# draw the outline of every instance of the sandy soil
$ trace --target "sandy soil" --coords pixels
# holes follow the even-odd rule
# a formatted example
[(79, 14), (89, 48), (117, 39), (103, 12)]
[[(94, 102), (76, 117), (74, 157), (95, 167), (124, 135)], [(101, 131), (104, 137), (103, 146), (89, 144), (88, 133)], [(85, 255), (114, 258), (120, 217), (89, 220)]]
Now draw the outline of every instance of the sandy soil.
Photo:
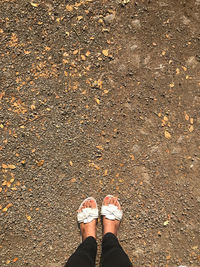
[[(0, 5), (0, 237), (0, 266), (61, 267), (80, 242), (79, 234), (76, 222), (76, 211), (81, 201), (87, 196), (94, 196), (100, 205), (103, 198), (108, 192), (119, 196), (124, 210), (124, 216), (119, 237), (134, 266), (193, 266), (200, 266), (199, 246), (200, 242), (200, 171), (200, 130), (200, 0), (129, 1), (115, 0), (92, 0), (70, 1), (47, 0), (43, 1), (1, 0)], [(98, 229), (99, 245), (101, 240), (101, 227), (99, 223)], [(99, 261), (100, 246), (97, 261)]]

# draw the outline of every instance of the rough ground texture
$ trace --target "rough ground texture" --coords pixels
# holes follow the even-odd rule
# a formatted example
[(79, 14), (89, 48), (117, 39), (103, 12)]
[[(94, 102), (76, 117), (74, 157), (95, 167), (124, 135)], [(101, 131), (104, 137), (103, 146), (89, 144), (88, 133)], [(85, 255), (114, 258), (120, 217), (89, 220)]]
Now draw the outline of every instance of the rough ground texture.
[[(80, 242), (79, 234), (76, 222), (76, 211), (81, 201), (87, 196), (94, 196), (100, 205), (104, 196), (108, 193), (119, 195), (124, 211), (124, 216), (119, 237), (134, 266), (200, 266), (199, 246), (200, 242), (200, 194), (199, 179), (200, 144), (199, 140), (200, 106), (200, 0), (125, 1), (117, 0), (101, 1), (95, 0), (67, 1), (49, 0), (32, 2), (23, 0), (0, 0), (0, 169), (0, 266), (34, 266), (61, 267)], [(101, 227), (99, 223), (98, 229), (99, 245), (101, 238)], [(99, 262), (100, 246), (97, 261)]]

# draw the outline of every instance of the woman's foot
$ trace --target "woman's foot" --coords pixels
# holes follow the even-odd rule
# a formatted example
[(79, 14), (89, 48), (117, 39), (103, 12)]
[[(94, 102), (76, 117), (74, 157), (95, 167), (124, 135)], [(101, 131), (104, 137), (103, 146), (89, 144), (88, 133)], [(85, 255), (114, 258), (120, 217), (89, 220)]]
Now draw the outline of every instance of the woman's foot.
[[(106, 216), (103, 216), (103, 235), (105, 235), (107, 233), (113, 233), (116, 237), (120, 225), (120, 221), (118, 220), (111, 220), (104, 217)], [(107, 206), (107, 205), (111, 204), (117, 206), (120, 211), (121, 209), (121, 207), (117, 197), (110, 196), (106, 196), (103, 201), (103, 205)]]
[[(96, 228), (97, 220), (95, 219), (90, 222), (88, 223), (80, 223), (80, 228), (82, 239), (83, 242), (87, 237), (91, 236), (95, 238), (96, 240)], [(87, 200), (83, 203), (82, 207), (77, 211), (80, 212), (85, 208), (97, 208), (95, 201), (93, 199), (91, 200)]]

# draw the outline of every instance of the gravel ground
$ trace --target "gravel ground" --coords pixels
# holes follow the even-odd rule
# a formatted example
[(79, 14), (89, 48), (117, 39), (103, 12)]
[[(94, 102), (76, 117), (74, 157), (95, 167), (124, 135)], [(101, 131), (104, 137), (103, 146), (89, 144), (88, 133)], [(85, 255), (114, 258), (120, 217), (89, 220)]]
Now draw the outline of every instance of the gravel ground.
[[(0, 266), (62, 267), (67, 259), (79, 244), (80, 238), (76, 222), (76, 211), (81, 201), (88, 196), (95, 196), (100, 206), (104, 196), (109, 193), (119, 196), (124, 212), (124, 216), (119, 236), (122, 245), (135, 266), (149, 267), (200, 266), (200, 254), (199, 250), (200, 238), (200, 189), (199, 185), (200, 153), (200, 112), (200, 0), (165, 0), (159, 1), (143, 0), (81, 0), (77, 1), (39, 0), (30, 1), (20, 0), (0, 0), (0, 7), (0, 218)], [(101, 224), (98, 228), (99, 247), (97, 261), (99, 263), (101, 233)]]

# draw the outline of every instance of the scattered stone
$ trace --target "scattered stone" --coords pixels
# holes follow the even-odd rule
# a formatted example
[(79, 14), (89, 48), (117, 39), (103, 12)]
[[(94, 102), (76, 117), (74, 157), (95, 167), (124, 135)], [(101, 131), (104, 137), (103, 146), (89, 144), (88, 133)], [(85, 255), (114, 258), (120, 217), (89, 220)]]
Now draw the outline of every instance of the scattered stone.
[(185, 16), (183, 15), (181, 18), (183, 24), (185, 25), (189, 25), (191, 21)]
[(104, 17), (104, 21), (107, 25), (112, 23), (115, 18), (115, 15), (114, 14), (110, 14)]
[(123, 6), (127, 5), (130, 1), (131, 0), (117, 0), (118, 3), (122, 6)]
[(131, 23), (133, 27), (138, 29), (142, 27), (141, 26), (140, 20), (136, 19), (131, 22)]
[(193, 68), (195, 68), (197, 66), (198, 62), (195, 57), (196, 56), (193, 56), (189, 57), (186, 63), (188, 63), (186, 64)]

